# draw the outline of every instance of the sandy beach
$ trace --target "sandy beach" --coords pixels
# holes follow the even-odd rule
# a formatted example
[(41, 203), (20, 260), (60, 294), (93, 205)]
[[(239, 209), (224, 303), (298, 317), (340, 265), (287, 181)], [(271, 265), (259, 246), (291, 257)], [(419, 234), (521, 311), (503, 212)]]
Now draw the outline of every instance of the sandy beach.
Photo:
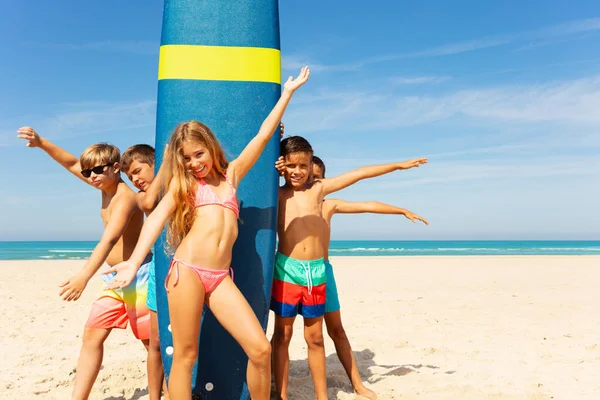
[[(337, 277), (344, 323), (366, 384), (378, 393), (380, 399), (598, 399), (600, 395), (600, 289), (600, 257), (531, 256), (471, 257), (332, 257)], [(91, 303), (97, 294), (101, 279), (95, 278), (77, 303), (63, 303), (58, 296), (58, 283), (81, 267), (84, 261), (1, 261), (0, 266), (0, 299), (4, 328), (1, 340), (0, 391), (6, 399), (66, 399), (70, 397), (83, 326)], [(127, 399), (147, 399), (145, 351), (129, 330), (114, 330), (107, 342), (103, 366), (90, 398), (106, 400)], [(291, 350), (290, 399), (314, 399), (307, 361), (301, 321), (297, 321)], [(336, 356), (332, 341), (326, 340), (329, 395), (330, 399), (354, 399), (352, 389)]]

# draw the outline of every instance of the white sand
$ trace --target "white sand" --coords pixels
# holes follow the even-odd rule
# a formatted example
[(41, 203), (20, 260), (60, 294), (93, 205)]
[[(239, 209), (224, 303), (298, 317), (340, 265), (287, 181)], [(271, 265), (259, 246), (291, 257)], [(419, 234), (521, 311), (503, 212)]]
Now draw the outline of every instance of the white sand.
[[(332, 259), (338, 281), (344, 322), (366, 383), (384, 399), (600, 399), (600, 257), (338, 257)], [(5, 399), (66, 399), (70, 396), (83, 325), (100, 283), (99, 278), (92, 282), (78, 303), (63, 303), (59, 298), (57, 284), (81, 267), (83, 261), (2, 261), (0, 265), (0, 298), (4, 329), (1, 338), (0, 391)], [(107, 342), (103, 366), (90, 399), (147, 399), (145, 375), (145, 350), (129, 331), (114, 330)], [(314, 398), (307, 362), (301, 321), (297, 321), (291, 352), (290, 398), (295, 400)], [(351, 388), (337, 357), (331, 341), (326, 341), (329, 397), (333, 399), (354, 399)]]

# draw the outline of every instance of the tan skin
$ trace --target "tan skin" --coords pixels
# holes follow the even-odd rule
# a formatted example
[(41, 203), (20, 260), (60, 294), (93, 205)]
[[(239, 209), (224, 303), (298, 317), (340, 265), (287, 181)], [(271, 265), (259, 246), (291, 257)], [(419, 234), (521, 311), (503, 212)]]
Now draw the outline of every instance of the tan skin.
[[(270, 345), (254, 312), (231, 278), (227, 276), (209, 295), (205, 293), (203, 284), (189, 268), (179, 266), (179, 282), (175, 286), (175, 274), (171, 274), (167, 284), (174, 352), (169, 384), (169, 394), (172, 400), (191, 399), (191, 376), (193, 366), (198, 356), (198, 341), (203, 304), (207, 305), (221, 324), (240, 345), (248, 356), (247, 383), (251, 398), (258, 400), (268, 400), (270, 393)], [(238, 234), (236, 214), (231, 210), (217, 205), (206, 205), (195, 209), (195, 219), (189, 231), (175, 252), (175, 257), (203, 268), (219, 270), (227, 270), (231, 264), (232, 248)], [(247, 145), (238, 158), (229, 164), (226, 173), (235, 189), (257, 160), (274, 133), (294, 92), (307, 81), (310, 73), (306, 66), (295, 80), (291, 78), (285, 83), (281, 98), (262, 125), (256, 137)], [(118, 272), (111, 283), (116, 286), (129, 284), (141, 264), (143, 253), (148, 251), (158, 236), (168, 218), (173, 214), (176, 206), (172, 185), (146, 222), (135, 250), (130, 260), (110, 269)], [(204, 144), (190, 141), (184, 142), (181, 151), (187, 171), (198, 179), (203, 179), (220, 199), (228, 198), (233, 190), (224, 177), (213, 168), (214, 163), (212, 155)]]
[[(64, 301), (77, 301), (88, 283), (104, 262), (110, 265), (116, 265), (131, 256), (143, 224), (143, 213), (138, 209), (135, 199), (135, 193), (120, 179), (118, 162), (106, 167), (100, 175), (92, 172), (90, 178), (84, 178), (81, 174), (82, 169), (78, 158), (43, 138), (31, 127), (23, 127), (18, 130), (18, 137), (27, 141), (27, 146), (40, 148), (71, 173), (88, 184), (100, 190), (102, 194), (101, 218), (104, 224), (104, 232), (98, 244), (80, 272), (61, 283), (59, 294)], [(103, 345), (112, 330), (86, 327), (83, 336), (83, 342), (77, 366), (77, 372), (72, 399), (87, 399), (100, 369), (103, 357)], [(148, 340), (142, 340), (144, 346), (148, 347)]]
[[(417, 167), (428, 162), (425, 158), (390, 164), (365, 167), (331, 178), (312, 181), (312, 153), (294, 153), (285, 155), (283, 173), (286, 184), (279, 189), (278, 234), (279, 240), (278, 251), (286, 256), (301, 260), (312, 260), (326, 257), (329, 228), (323, 217), (323, 199), (327, 195), (347, 187), (361, 180), (378, 176), (394, 171)], [(323, 317), (304, 319), (304, 334), (308, 349), (308, 360), (317, 400), (327, 399), (327, 389), (323, 332)], [(289, 345), (292, 336), (295, 317), (281, 317), (276, 315), (273, 339), (273, 361), (276, 390), (278, 399), (287, 400), (289, 365)]]
[[(147, 215), (153, 211), (159, 199), (161, 182), (162, 170), (159, 170), (155, 179), (154, 166), (138, 160), (134, 159), (130, 164), (127, 171), (123, 171), (131, 182), (139, 191), (136, 195), (136, 201), (140, 209)], [(165, 381), (160, 348), (157, 313), (150, 309), (150, 337), (149, 341), (147, 363), (148, 385), (148, 394), (150, 400), (160, 400), (163, 391), (165, 395), (165, 399), (169, 399)]]
[[(333, 341), (336, 349), (336, 352), (352, 384), (355, 393), (371, 400), (376, 399), (376, 393), (364, 386), (358, 370), (358, 367), (348, 338), (342, 323), (341, 314), (340, 309), (332, 312), (326, 312), (324, 319), (328, 334)], [(328, 251), (330, 240), (330, 234), (331, 220), (334, 215), (340, 213), (346, 214), (353, 213), (363, 213), (396, 214), (403, 215), (414, 223), (419, 220), (428, 225), (427, 221), (421, 217), (407, 210), (378, 202), (348, 202), (336, 199), (328, 199), (323, 202), (323, 217), (328, 227), (325, 247), (326, 251), (325, 260), (329, 259)], [(321, 167), (313, 163), (313, 179), (323, 179), (324, 175)]]
[[(136, 200), (139, 207), (147, 216), (153, 211), (157, 204), (159, 199), (163, 171), (161, 166), (155, 178), (154, 168), (154, 164), (151, 165), (135, 159), (130, 164), (129, 169), (125, 172), (128, 178), (139, 191), (136, 195)], [(157, 313), (150, 309), (150, 336), (147, 361), (148, 387), (149, 396), (150, 400), (160, 400), (161, 392), (164, 392), (165, 400), (169, 400), (164, 374), (160, 345)], [(280, 129), (283, 133), (283, 124), (280, 124)]]

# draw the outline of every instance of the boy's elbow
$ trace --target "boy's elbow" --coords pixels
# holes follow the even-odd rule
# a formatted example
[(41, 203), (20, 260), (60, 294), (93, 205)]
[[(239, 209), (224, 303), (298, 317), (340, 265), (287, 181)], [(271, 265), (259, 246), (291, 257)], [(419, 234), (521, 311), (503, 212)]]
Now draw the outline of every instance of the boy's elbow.
[(142, 211), (147, 214), (151, 212), (153, 209), (155, 205), (155, 203), (153, 200), (146, 197), (141, 201), (139, 205)]

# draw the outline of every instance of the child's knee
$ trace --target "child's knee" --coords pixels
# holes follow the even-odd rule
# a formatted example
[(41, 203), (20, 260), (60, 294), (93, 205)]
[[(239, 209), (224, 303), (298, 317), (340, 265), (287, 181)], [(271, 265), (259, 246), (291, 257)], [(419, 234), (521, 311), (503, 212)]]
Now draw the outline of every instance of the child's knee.
[(83, 342), (83, 346), (88, 347), (102, 347), (107, 335), (104, 331), (99, 329), (86, 327), (83, 336), (82, 340)]
[(288, 345), (291, 341), (293, 335), (293, 331), (292, 327), (278, 328), (276, 327), (273, 334), (273, 339), (274, 343), (279, 344), (283, 344)]
[(324, 339), (322, 331), (312, 331), (305, 329), (304, 335), (306, 342), (309, 347), (324, 347)]
[(150, 333), (149, 341), (149, 345), (150, 349), (159, 349), (160, 351), (160, 345), (159, 334), (158, 330), (151, 330)]
[(345, 340), (347, 340), (347, 336), (343, 326), (339, 325), (331, 327), (327, 327), (328, 334), (331, 339), (335, 342)]
[(264, 339), (262, 339), (253, 345), (248, 354), (250, 361), (256, 364), (262, 364), (269, 363), (270, 361), (272, 351), (270, 343), (265, 336)]
[(154, 338), (151, 336), (149, 343), (149, 351), (156, 352), (160, 353), (160, 342), (157, 334), (156, 338)]
[(196, 341), (195, 343), (181, 344), (174, 346), (173, 358), (173, 362), (179, 362), (192, 367), (195, 363), (198, 356), (198, 345)]

